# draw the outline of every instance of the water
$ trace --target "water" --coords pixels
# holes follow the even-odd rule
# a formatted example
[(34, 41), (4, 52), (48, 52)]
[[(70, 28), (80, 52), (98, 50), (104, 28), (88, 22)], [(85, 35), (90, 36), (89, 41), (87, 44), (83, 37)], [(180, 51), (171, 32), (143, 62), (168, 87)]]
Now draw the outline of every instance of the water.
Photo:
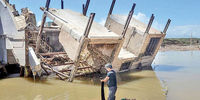
[[(76, 79), (73, 83), (69, 83), (64, 81), (53, 79), (35, 80), (35, 82), (34, 83), (33, 79), (26, 78), (10, 78), (6, 79), (1, 79), (0, 82), (0, 100), (100, 100), (101, 98), (101, 92), (101, 88), (99, 79), (92, 79), (88, 78)], [(145, 70), (147, 71), (142, 71), (131, 73), (133, 72), (118, 75), (118, 90), (116, 95), (117, 99), (115, 100), (121, 100), (122, 98), (126, 98), (140, 100), (165, 100), (165, 96), (159, 81), (154, 72), (150, 70)], [(108, 92), (108, 88), (106, 86), (105, 88), (105, 96), (107, 97)]]
[[(153, 69), (156, 71), (149, 70), (134, 72), (127, 73), (118, 75), (118, 90), (116, 96), (117, 96), (117, 100), (121, 100), (122, 98), (126, 98), (140, 100), (195, 100), (199, 100), (200, 96), (199, 94), (200, 92), (200, 66), (199, 68), (200, 63), (199, 58), (200, 60), (200, 51), (169, 51), (167, 52), (159, 52), (155, 59), (153, 63)], [(56, 79), (52, 79), (34, 80), (30, 78), (23, 78), (17, 77), (19, 78), (9, 78), (0, 80), (0, 100), (100, 100), (101, 92), (99, 79), (95, 78), (79, 78), (74, 81), (74, 83), (70, 83)], [(168, 86), (163, 89), (169, 90), (167, 97), (165, 96), (162, 88), (160, 82), (161, 82), (163, 86)], [(105, 86), (105, 96), (107, 97), (108, 92), (108, 88)]]
[[(118, 90), (116, 95), (118, 100), (125, 98), (141, 100), (165, 100), (167, 97), (167, 100), (198, 100), (200, 97), (199, 92), (200, 94), (200, 66), (199, 68), (200, 63), (199, 58), (200, 60), (200, 51), (170, 51), (166, 52), (159, 52), (155, 59), (153, 63), (153, 68), (155, 71), (148, 70), (136, 72), (132, 72), (118, 75)], [(16, 78), (0, 79), (0, 100), (100, 100), (100, 84), (99, 79), (93, 78), (86, 78), (76, 79), (73, 84), (67, 82), (54, 79), (49, 79), (37, 80), (33, 81), (33, 79), (28, 78)], [(168, 94), (166, 98), (160, 84), (161, 82), (168, 87), (163, 88), (168, 90)], [(106, 98), (108, 93), (108, 89), (106, 86), (105, 91)]]
[(166, 83), (168, 87), (168, 93), (167, 100), (199, 100), (200, 98), (200, 94), (199, 96), (200, 90), (200, 51), (169, 51), (167, 52), (159, 52), (155, 59), (153, 64), (153, 68), (154, 68), (156, 73), (160, 80), (164, 80)]

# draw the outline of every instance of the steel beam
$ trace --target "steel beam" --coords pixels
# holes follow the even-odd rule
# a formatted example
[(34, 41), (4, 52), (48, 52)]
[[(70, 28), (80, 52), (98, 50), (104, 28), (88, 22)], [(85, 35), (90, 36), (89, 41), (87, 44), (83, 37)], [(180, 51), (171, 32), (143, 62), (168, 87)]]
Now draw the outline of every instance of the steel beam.
[(46, 6), (45, 7), (48, 12), (49, 8), (49, 7), (51, 0), (47, 0), (46, 2)]
[(151, 27), (155, 17), (153, 13), (150, 19), (147, 27), (145, 33), (149, 33), (149, 31)]
[[(108, 17), (109, 18), (113, 11), (113, 9), (115, 5), (116, 0), (113, 0), (111, 5), (110, 8), (106, 21), (104, 25), (106, 27), (107, 27), (106, 23), (107, 24)], [(109, 28), (109, 25), (108, 26)]]
[(64, 2), (65, 1), (61, 0), (61, 9), (64, 9)]
[(112, 14), (113, 10), (113, 9), (115, 5), (116, 0), (113, 0), (111, 5), (110, 8), (108, 15), (109, 16)]
[(84, 34), (85, 37), (87, 38), (89, 34), (93, 21), (94, 21), (95, 13), (91, 13), (90, 16), (89, 20), (86, 27)]
[(167, 23), (163, 31), (163, 32), (165, 35), (171, 22), (171, 19), (168, 19)]
[(86, 4), (83, 4), (83, 15), (86, 16), (87, 14), (88, 9), (90, 2), (90, 0), (87, 0)]
[(136, 4), (134, 2), (130, 12), (129, 13), (125, 24), (124, 27), (122, 34), (123, 39), (124, 38), (128, 28), (133, 15)]

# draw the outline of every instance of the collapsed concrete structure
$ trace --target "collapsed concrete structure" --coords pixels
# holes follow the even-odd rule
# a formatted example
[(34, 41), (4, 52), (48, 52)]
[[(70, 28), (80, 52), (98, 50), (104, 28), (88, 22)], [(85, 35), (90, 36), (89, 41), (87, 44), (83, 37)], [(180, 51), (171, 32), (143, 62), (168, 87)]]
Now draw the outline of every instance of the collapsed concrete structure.
[[(8, 64), (10, 65), (15, 64), (19, 65), (20, 66), (25, 66), (25, 31), (23, 30), (26, 26), (29, 23), (33, 24), (36, 23), (35, 17), (33, 13), (31, 12), (26, 8), (22, 10), (22, 13), (21, 16), (16, 10), (14, 5), (9, 4), (9, 0), (1, 0), (0, 3), (0, 42), (0, 64), (4, 66)], [(27, 18), (32, 18), (32, 20), (30, 20)], [(23, 12), (25, 10), (27, 10), (27, 12)], [(28, 16), (30, 17), (27, 17)]]
[[(75, 12), (70, 10), (62, 9), (55, 9), (51, 8), (47, 11), (46, 9), (42, 9), (46, 15), (48, 17), (53, 20), (53, 22), (59, 26), (60, 27), (59, 40), (59, 41), (63, 47), (64, 50), (72, 63), (73, 63), (71, 71), (75, 70), (75, 72), (71, 72), (71, 74), (76, 73), (78, 71), (82, 72), (80, 71), (83, 69), (91, 68), (95, 71), (97, 71), (101, 69), (106, 63), (111, 62), (112, 62), (117, 55), (118, 55), (122, 45), (123, 41), (121, 35), (117, 35), (117, 34), (108, 30), (103, 26), (95, 22), (93, 22), (94, 17), (94, 13), (91, 14), (89, 18), (80, 13)], [(86, 72), (82, 73), (85, 74)]]
[(130, 21), (130, 25), (126, 27), (128, 28), (126, 33), (125, 38), (122, 49), (121, 50), (116, 61), (112, 63), (114, 64), (113, 65), (117, 71), (124, 71), (140, 67), (145, 66), (151, 66), (152, 63), (161, 45), (166, 34), (166, 32), (171, 21), (170, 18), (168, 21), (163, 32), (159, 31), (154, 28), (151, 27), (152, 24), (154, 19), (154, 15), (152, 14), (151, 18), (147, 26), (146, 24), (145, 24), (139, 21), (134, 18), (128, 19), (132, 12), (130, 12), (128, 16), (118, 15), (112, 14), (112, 11), (116, 0), (113, 0), (107, 19), (105, 25), (108, 29), (120, 35), (121, 34), (122, 34), (127, 21)]
[[(90, 73), (98, 72), (102, 72), (102, 69), (106, 63), (112, 63), (116, 71), (119, 72), (125, 71), (143, 66), (150, 66), (165, 36), (168, 27), (171, 20), (169, 20), (163, 32), (161, 32), (151, 27), (153, 22), (154, 16), (153, 14), (148, 25), (145, 24), (133, 18), (132, 18), (136, 4), (133, 4), (132, 8), (128, 16), (114, 15), (112, 13), (116, 0), (113, 0), (105, 25), (103, 26), (96, 22), (94, 22), (95, 13), (91, 13), (89, 18), (86, 15), (90, 0), (87, 0), (86, 4), (83, 7), (83, 13), (79, 13), (68, 9), (64, 9), (63, 1), (61, 7), (62, 9), (49, 8), (50, 0), (47, 0), (45, 8), (40, 8), (44, 13), (40, 27), (36, 27), (35, 15), (30, 11), (26, 8), (22, 9), (22, 14), (19, 14), (15, 9), (13, 5), (10, 5), (7, 0), (5, 5), (4, 3), (0, 4), (0, 11), (4, 9), (4, 13), (0, 13), (2, 17), (6, 11), (9, 13), (7, 19), (0, 17), (0, 28), (8, 25), (1, 21), (6, 21), (10, 17), (11, 25), (14, 25), (12, 29), (8, 28), (16, 35), (11, 39), (6, 37), (10, 35), (3, 35), (7, 33), (4, 28), (0, 30), (0, 34), (1, 39), (0, 39), (2, 46), (0, 46), (0, 60), (6, 64), (10, 64), (12, 59), (17, 60), (13, 63), (18, 63), (19, 65), (24, 67), (25, 76), (29, 76), (30, 74), (37, 75), (35, 74), (41, 75), (42, 69), (46, 74), (55, 73), (60, 79), (68, 79), (69, 81), (73, 81), (73, 77), (83, 75)], [(10, 55), (14, 55), (7, 58), (7, 54), (8, 50), (12, 50), (15, 52), (8, 53)], [(51, 19), (53, 23), (46, 23), (46, 19), (47, 17)], [(10, 49), (6, 46), (6, 38), (10, 44)], [(12, 45), (23, 45), (16, 48)], [(18, 34), (19, 38), (15, 39)], [(8, 8), (3, 7), (8, 5)]]

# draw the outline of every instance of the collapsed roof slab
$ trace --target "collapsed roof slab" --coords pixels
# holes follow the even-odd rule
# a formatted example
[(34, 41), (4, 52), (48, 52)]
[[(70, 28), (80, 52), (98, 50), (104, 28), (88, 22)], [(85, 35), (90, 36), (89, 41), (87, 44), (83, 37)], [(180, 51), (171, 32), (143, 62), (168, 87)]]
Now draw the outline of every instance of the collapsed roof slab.
[[(49, 11), (45, 11), (48, 17), (54, 21), (59, 27), (60, 25), (61, 31), (59, 37), (59, 41), (60, 41), (69, 57), (70, 58), (75, 61), (75, 57), (79, 48), (81, 38), (84, 37), (84, 34), (87, 23), (89, 18), (85, 16), (80, 13), (75, 12), (70, 10), (64, 9), (66, 10), (60, 9), (58, 9), (50, 8)], [(101, 52), (105, 52), (102, 54), (109, 54), (106, 56), (113, 56), (113, 52), (118, 51), (120, 50), (115, 50), (113, 49), (118, 49), (119, 44), (123, 41), (121, 41), (121, 36), (115, 33), (108, 30), (107, 29), (107, 28), (95, 22), (93, 22), (87, 41), (88, 39), (89, 43), (87, 44), (91, 44), (91, 47), (95, 47), (99, 49)], [(106, 53), (106, 52), (110, 52), (111, 53)]]
[[(144, 46), (143, 45), (146, 40), (146, 37), (150, 35), (153, 37), (164, 37), (165, 35), (166, 34), (162, 34), (162, 32), (151, 27), (149, 33), (145, 34), (145, 33), (147, 26), (148, 25), (134, 18), (132, 18), (131, 22), (126, 34), (123, 47), (127, 49), (129, 51), (133, 53), (137, 56), (140, 55), (141, 51), (141, 50)], [(118, 33), (116, 34), (121, 34), (123, 30), (123, 28), (125, 24), (127, 16), (121, 15), (111, 15), (107, 18), (106, 27), (112, 31)], [(149, 42), (148, 40), (147, 42)]]
[[(61, 27), (65, 27), (66, 32), (67, 31), (71, 31), (70, 34), (75, 39), (78, 41), (80, 40), (84, 33), (85, 29), (86, 26), (88, 21), (88, 17), (85, 16), (80, 13), (75, 12), (67, 9), (63, 10), (64, 9), (56, 9), (50, 8), (48, 12), (47, 11), (47, 16), (51, 19), (57, 24)], [(96, 38), (113, 39), (119, 39), (120, 37), (120, 36), (113, 32), (111, 32), (101, 25), (95, 22), (94, 22), (91, 28), (90, 33), (88, 37), (91, 38)]]
[[(130, 23), (130, 27), (136, 27), (137, 31), (141, 31), (139, 32), (142, 36), (144, 34), (147, 26), (148, 25), (134, 18), (133, 17)], [(110, 18), (123, 25), (125, 24), (127, 16), (121, 15), (111, 15)], [(161, 31), (158, 30), (152, 27), (151, 28), (149, 32), (149, 34), (162, 34)]]
[[(130, 64), (129, 65), (131, 67), (125, 67), (126, 69), (139, 67), (141, 65), (150, 65), (152, 62), (159, 49), (160, 45), (161, 45), (164, 38), (166, 34), (162, 34), (164, 33), (162, 32), (151, 27), (150, 27), (153, 21), (154, 16), (152, 15), (151, 19), (148, 25), (139, 21), (134, 18), (132, 18), (124, 40), (123, 48), (121, 49), (120, 54), (114, 63), (113, 63), (117, 70), (122, 68), (124, 70), (122, 65)], [(121, 34), (123, 31), (127, 17), (128, 16), (118, 15), (112, 15), (108, 16), (105, 26), (110, 30), (118, 34)], [(133, 59), (132, 60), (128, 58), (125, 57), (125, 53), (122, 57), (120, 57), (121, 53), (126, 52), (124, 51), (128, 51), (127, 54), (136, 56), (134, 57), (129, 57)], [(144, 56), (147, 58), (143, 59), (144, 57), (142, 56)]]

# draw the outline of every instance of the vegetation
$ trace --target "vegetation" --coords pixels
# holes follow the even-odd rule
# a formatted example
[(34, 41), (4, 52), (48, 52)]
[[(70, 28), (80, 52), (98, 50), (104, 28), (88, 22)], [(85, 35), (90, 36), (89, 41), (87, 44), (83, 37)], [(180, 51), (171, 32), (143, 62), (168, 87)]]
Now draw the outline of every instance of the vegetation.
[(164, 40), (162, 46), (169, 45), (178, 45), (182, 46), (195, 45), (200, 45), (200, 38), (167, 38), (165, 39)]

